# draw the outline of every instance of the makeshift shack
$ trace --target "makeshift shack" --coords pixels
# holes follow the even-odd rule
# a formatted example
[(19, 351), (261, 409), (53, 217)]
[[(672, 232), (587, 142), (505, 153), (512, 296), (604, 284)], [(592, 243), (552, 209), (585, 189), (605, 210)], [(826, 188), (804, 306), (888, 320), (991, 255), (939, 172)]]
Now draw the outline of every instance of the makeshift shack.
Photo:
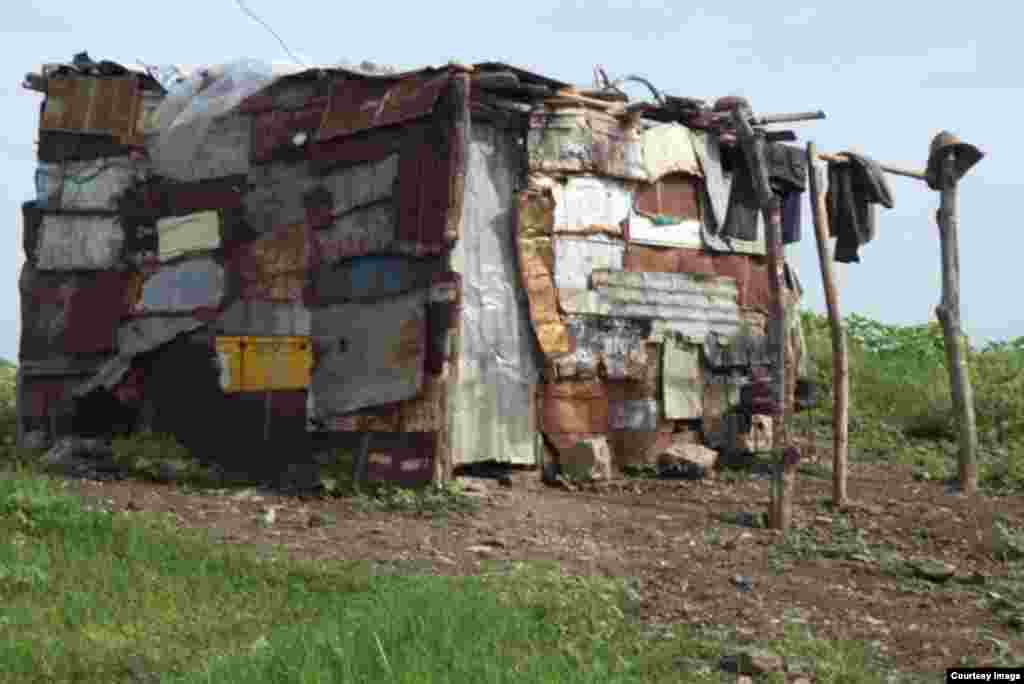
[[(312, 454), (341, 445), (368, 448), (370, 478), (408, 482), (447, 478), (454, 467), (478, 461), (557, 465), (605, 476), (615, 466), (653, 462), (676, 445), (703, 444), (714, 449), (759, 448), (778, 408), (759, 389), (758, 374), (773, 362), (765, 340), (771, 292), (761, 213), (735, 142), (718, 124), (731, 106), (661, 96), (639, 108), (614, 87), (586, 91), (506, 64), (451, 65), (403, 73), (333, 67), (282, 69), (251, 60), (198, 70), (136, 70), (83, 55), (28, 76), (26, 86), (42, 93), (35, 200), (25, 203), (19, 398), (21, 436), (37, 442), (67, 434), (98, 435), (146, 429), (173, 433), (198, 456), (264, 473), (310, 460)], [(807, 177), (801, 150), (770, 141), (767, 148), (773, 187), (781, 198), (786, 241), (799, 240), (799, 197)], [(788, 356), (802, 359), (798, 316), (789, 316)], [(787, 305), (794, 312), (801, 290), (794, 270), (786, 267)]]

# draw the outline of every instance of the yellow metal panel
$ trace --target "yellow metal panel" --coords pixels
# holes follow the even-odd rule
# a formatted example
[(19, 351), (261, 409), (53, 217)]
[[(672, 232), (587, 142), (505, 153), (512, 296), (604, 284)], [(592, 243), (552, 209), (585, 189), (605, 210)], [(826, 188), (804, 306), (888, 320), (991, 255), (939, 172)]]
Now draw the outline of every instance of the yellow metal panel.
[(221, 384), (225, 392), (306, 389), (309, 385), (312, 366), (312, 346), (308, 337), (218, 337), (216, 343), (218, 354), (221, 358), (224, 371)]

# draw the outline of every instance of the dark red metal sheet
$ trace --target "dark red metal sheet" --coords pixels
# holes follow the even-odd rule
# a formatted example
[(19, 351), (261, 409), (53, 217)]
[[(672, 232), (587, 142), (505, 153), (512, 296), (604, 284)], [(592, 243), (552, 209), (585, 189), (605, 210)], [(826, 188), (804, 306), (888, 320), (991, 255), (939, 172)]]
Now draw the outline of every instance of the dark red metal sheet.
[(328, 106), (321, 123), (318, 140), (324, 141), (380, 127), (392, 125), (420, 118), (432, 112), (438, 99), (449, 83), (450, 75), (446, 71), (439, 73), (426, 72), (398, 79), (340, 79), (331, 84)]
[(739, 293), (738, 302), (741, 307), (755, 308), (767, 311), (771, 301), (769, 271), (764, 258), (749, 255), (719, 254), (684, 248), (658, 248), (632, 244), (627, 247), (623, 262), (625, 271), (680, 273), (730, 277), (736, 280)]
[(452, 161), (451, 156), (451, 136), (439, 135), (424, 131), (409, 138), (399, 161), (398, 200), (398, 223), (396, 227), (396, 240), (402, 247), (402, 252), (428, 254), (442, 252), (445, 246), (444, 238), (450, 201)]
[(159, 200), (166, 213), (170, 215), (183, 215), (206, 210), (228, 210), (241, 208), (244, 193), (247, 186), (247, 177), (242, 175), (200, 181), (181, 183), (164, 183), (159, 186)]
[(131, 284), (126, 273), (114, 271), (94, 273), (87, 281), (73, 291), (68, 303), (66, 329), (64, 333), (64, 351), (75, 354), (97, 353), (116, 349), (117, 342), (117, 329), (121, 318), (128, 313), (128, 295)]
[(307, 145), (307, 156), (315, 174), (326, 174), (337, 166), (346, 166), (379, 161), (402, 149), (404, 137), (423, 126), (418, 123), (412, 123), (399, 129), (373, 130), (358, 134), (325, 141), (317, 141)]
[(426, 485), (432, 480), (437, 441), (436, 433), (411, 433), (402, 435), (404, 444), (399, 446), (390, 445), (387, 450), (374, 450), (371, 441), (367, 466), (367, 480), (377, 482), (388, 482), (407, 486)]
[(20, 414), (29, 418), (42, 418), (52, 414), (67, 413), (73, 389), (80, 382), (81, 378), (45, 378), (23, 378), (22, 382)]
[[(322, 99), (316, 103), (306, 108), (294, 111), (272, 110), (255, 115), (253, 127), (252, 162), (257, 163), (267, 162), (278, 156), (305, 156), (304, 146), (312, 140), (326, 109), (326, 99)], [(295, 145), (294, 138), (299, 133), (304, 133), (306, 137), (301, 145)]]
[(702, 186), (699, 178), (685, 174), (680, 173), (666, 175), (654, 183), (641, 185), (636, 194), (635, 204), (637, 209), (646, 214), (671, 217), (681, 219), (700, 219), (700, 197)]

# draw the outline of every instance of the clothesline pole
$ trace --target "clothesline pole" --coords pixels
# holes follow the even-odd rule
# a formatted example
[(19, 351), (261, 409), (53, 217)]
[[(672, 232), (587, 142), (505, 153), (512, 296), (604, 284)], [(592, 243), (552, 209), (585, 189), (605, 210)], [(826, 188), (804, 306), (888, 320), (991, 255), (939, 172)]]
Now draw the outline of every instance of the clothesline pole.
[(944, 132), (936, 136), (932, 142), (928, 167), (934, 173), (929, 185), (940, 192), (940, 206), (936, 216), (940, 239), (942, 266), (942, 291), (941, 300), (935, 311), (942, 328), (953, 404), (959, 426), (959, 483), (963, 494), (974, 494), (977, 490), (977, 431), (972, 387), (968, 370), (968, 349), (961, 325), (960, 309), (957, 198), (958, 179), (983, 156), (976, 148), (959, 142), (952, 134)]
[(786, 427), (787, 402), (786, 363), (786, 313), (783, 301), (783, 254), (781, 240), (781, 211), (779, 203), (771, 188), (764, 150), (764, 140), (754, 132), (749, 122), (752, 113), (744, 106), (731, 110), (738, 139), (743, 149), (744, 159), (751, 175), (759, 204), (765, 218), (766, 247), (771, 293), (771, 308), (768, 324), (768, 338), (773, 358), (773, 402), (776, 407), (773, 429), (773, 450), (780, 456), (772, 483), (768, 525), (775, 529), (786, 530), (791, 522), (798, 459), (788, 447), (789, 442)]
[[(879, 164), (879, 167), (885, 172), (924, 181), (928, 181), (926, 172), (888, 164)], [(829, 162), (838, 163), (845, 163), (849, 162), (849, 158), (843, 155), (820, 153), (814, 158)]]
[(838, 298), (838, 288), (834, 277), (832, 257), (828, 239), (829, 232), (825, 198), (819, 183), (814, 162), (817, 157), (814, 142), (809, 142), (807, 146), (808, 171), (810, 191), (810, 201), (831, 333), (833, 360), (833, 505), (838, 508), (847, 503), (848, 438), (849, 396), (848, 354), (845, 334), (842, 326)]

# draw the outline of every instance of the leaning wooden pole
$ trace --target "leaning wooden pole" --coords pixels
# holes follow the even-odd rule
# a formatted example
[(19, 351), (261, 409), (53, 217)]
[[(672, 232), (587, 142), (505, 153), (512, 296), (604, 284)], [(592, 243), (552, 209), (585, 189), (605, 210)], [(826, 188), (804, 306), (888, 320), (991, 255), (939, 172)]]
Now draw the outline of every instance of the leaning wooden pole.
[(959, 424), (959, 475), (961, 490), (970, 495), (977, 491), (977, 434), (972, 384), (969, 378), (966, 339), (961, 330), (957, 202), (957, 177), (955, 152), (948, 152), (941, 161), (940, 173), (941, 183), (940, 207), (936, 216), (940, 236), (942, 275), (942, 291), (941, 302), (936, 308), (936, 315), (942, 327), (954, 410)]
[(750, 127), (751, 112), (739, 106), (732, 111), (733, 121), (765, 220), (767, 262), (770, 274), (771, 308), (768, 324), (768, 338), (773, 357), (773, 401), (777, 407), (773, 429), (773, 449), (779, 456), (775, 478), (772, 483), (768, 522), (773, 529), (785, 530), (790, 526), (799, 454), (788, 448), (789, 441), (786, 428), (787, 398), (786, 367), (786, 353), (787, 315), (783, 301), (784, 283), (780, 203), (771, 190), (763, 145), (765, 140)]
[(807, 147), (807, 152), (811, 207), (831, 333), (833, 361), (833, 506), (840, 507), (847, 503), (848, 437), (849, 405), (849, 386), (848, 355), (845, 332), (842, 326), (838, 297), (838, 289), (833, 271), (832, 256), (828, 241), (829, 226), (824, 193), (819, 182), (815, 165), (817, 158), (815, 145), (811, 141)]

